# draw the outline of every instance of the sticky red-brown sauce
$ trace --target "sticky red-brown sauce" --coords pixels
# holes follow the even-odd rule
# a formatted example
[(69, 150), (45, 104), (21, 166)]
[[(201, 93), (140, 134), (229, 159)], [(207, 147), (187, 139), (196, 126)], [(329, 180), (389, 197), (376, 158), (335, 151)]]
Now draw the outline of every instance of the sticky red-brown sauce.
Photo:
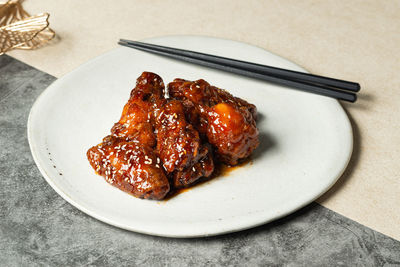
[(160, 203), (166, 202), (167, 201), (175, 197), (176, 196), (189, 191), (203, 185), (204, 184), (208, 182), (210, 182), (214, 179), (219, 178), (229, 177), (229, 174), (233, 172), (238, 169), (250, 166), (254, 163), (253, 162), (250, 156), (247, 160), (246, 159), (237, 165), (233, 166), (230, 166), (222, 163), (218, 163), (215, 167), (213, 174), (209, 177), (208, 178), (204, 178), (204, 177), (194, 184), (191, 184), (190, 187), (187, 187), (176, 189), (171, 190), (164, 199), (159, 202)]

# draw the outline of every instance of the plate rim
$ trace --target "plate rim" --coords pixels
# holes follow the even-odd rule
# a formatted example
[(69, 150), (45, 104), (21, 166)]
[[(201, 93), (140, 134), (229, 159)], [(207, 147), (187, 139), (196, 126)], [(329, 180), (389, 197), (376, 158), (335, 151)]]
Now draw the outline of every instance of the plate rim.
[[(334, 101), (343, 113), (346, 123), (349, 137), (349, 152), (345, 163), (335, 179), (327, 186), (319, 194), (312, 198), (295, 207), (280, 213), (275, 216), (260, 220), (256, 223), (249, 223), (237, 227), (233, 227), (219, 231), (198, 231), (192, 234), (171, 234), (160, 231), (159, 232), (131, 227), (108, 218), (97, 213), (77, 202), (66, 193), (57, 185), (46, 171), (38, 154), (38, 150), (33, 141), (33, 118), (38, 107), (43, 100), (46, 94), (61, 81), (68, 76), (94, 61), (103, 57), (119, 47), (109, 50), (87, 61), (60, 77), (46, 88), (40, 94), (36, 99), (30, 110), (27, 123), (27, 137), (32, 156), (37, 167), (45, 180), (62, 198), (79, 210), (102, 222), (112, 225), (119, 228), (138, 233), (162, 237), (181, 238), (192, 238), (213, 236), (242, 231), (272, 222), (295, 212), (311, 203), (327, 192), (342, 176), (344, 172), (347, 168), (353, 154), (354, 139), (353, 128), (347, 113), (338, 100)], [(307, 72), (307, 70), (288, 59), (258, 46), (244, 42), (233, 40), (209, 36), (195, 35), (163, 35), (144, 39), (141, 41), (150, 41), (165, 38), (183, 38), (187, 37), (192, 38), (201, 38), (219, 40), (233, 42), (250, 46), (255, 47), (266, 52), (279, 57), (293, 64)]]

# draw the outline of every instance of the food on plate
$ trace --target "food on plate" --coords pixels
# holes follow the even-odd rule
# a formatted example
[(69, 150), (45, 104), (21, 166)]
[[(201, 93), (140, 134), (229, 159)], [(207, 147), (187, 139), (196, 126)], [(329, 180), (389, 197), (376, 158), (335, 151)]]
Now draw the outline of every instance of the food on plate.
[(102, 143), (89, 149), (87, 153), (87, 156), (91, 165), (96, 172), (104, 177), (106, 181), (122, 190), (140, 198), (159, 199), (164, 198), (170, 189), (170, 184), (162, 168), (159, 163), (160, 161), (155, 152), (151, 147), (141, 143), (136, 140), (132, 141), (110, 135), (103, 139)]
[(124, 106), (120, 120), (112, 127), (111, 132), (113, 136), (124, 138), (127, 140), (135, 140), (153, 147), (156, 145), (156, 136), (154, 132), (154, 128), (151, 122), (153, 111), (159, 101), (164, 100), (165, 87), (161, 78), (156, 74), (148, 72), (144, 72), (137, 80), (135, 88), (132, 89), (129, 100)]
[(225, 90), (212, 86), (204, 80), (188, 81), (181, 79), (176, 79), (168, 85), (169, 95), (173, 98), (181, 100), (186, 109), (189, 119), (200, 133), (207, 136), (208, 142), (213, 145), (216, 154), (220, 160), (229, 165), (236, 165), (240, 160), (248, 157), (259, 144), (258, 135), (258, 131), (256, 126), (257, 110), (255, 106), (242, 99), (233, 96)]
[(225, 90), (212, 86), (203, 80), (191, 81), (176, 79), (165, 88), (163, 81), (159, 75), (149, 72), (143, 72), (137, 80), (136, 85), (132, 90), (128, 101), (124, 107), (119, 121), (112, 127), (110, 135), (104, 138), (100, 144), (89, 149), (87, 153), (88, 160), (97, 173), (105, 178), (107, 182), (136, 197), (150, 199), (164, 199), (168, 193), (178, 188), (187, 187), (194, 184), (204, 177), (209, 177), (213, 174), (216, 164), (221, 162), (230, 165), (235, 165), (249, 157), (259, 143), (256, 124), (257, 112), (256, 107), (242, 99), (233, 96)]
[(157, 134), (157, 146), (156, 150), (163, 164), (164, 170), (170, 175), (173, 185), (177, 188), (189, 185), (202, 177), (208, 177), (212, 174), (214, 167), (211, 151), (207, 143), (203, 142), (200, 138), (198, 131), (187, 121), (184, 110), (183, 104), (177, 100), (168, 100), (163, 102), (159, 102), (159, 106), (154, 113), (154, 120), (155, 130)]

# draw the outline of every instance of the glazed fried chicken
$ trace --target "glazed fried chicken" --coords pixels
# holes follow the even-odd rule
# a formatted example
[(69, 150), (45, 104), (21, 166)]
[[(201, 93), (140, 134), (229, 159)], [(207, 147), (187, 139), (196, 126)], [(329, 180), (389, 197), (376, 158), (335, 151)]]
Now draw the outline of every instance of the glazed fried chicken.
[(216, 147), (216, 152), (219, 156), (220, 160), (230, 165), (236, 165), (239, 161), (241, 159), (247, 158), (258, 145), (259, 144), (258, 133), (255, 122), (248, 110), (239, 108), (231, 103), (219, 103), (209, 109), (207, 116), (208, 120), (207, 135), (208, 141)]
[(89, 149), (87, 153), (88, 160), (93, 168), (98, 174), (103, 176), (107, 182), (120, 189), (131, 194), (135, 197), (149, 199), (162, 199), (170, 190), (170, 185), (168, 180), (163, 171), (162, 167), (156, 162), (161, 162), (152, 149), (146, 145), (139, 142), (129, 142), (122, 138), (115, 137), (110, 135), (104, 138), (102, 143)]
[(170, 173), (176, 170), (181, 170), (190, 165), (196, 160), (199, 153), (200, 141), (199, 135), (192, 125), (186, 122), (183, 106), (181, 102), (172, 100), (165, 102), (155, 115), (155, 127), (157, 131), (157, 150), (163, 163), (165, 170)]
[(176, 79), (168, 85), (170, 98), (165, 98), (165, 87), (161, 78), (156, 74), (144, 71), (137, 80), (136, 85), (132, 90), (128, 101), (125, 105), (119, 120), (111, 129), (111, 134), (104, 138), (100, 144), (91, 148), (87, 152), (87, 157), (93, 169), (109, 183), (122, 190), (140, 198), (153, 199), (162, 199), (169, 193), (171, 189), (185, 187), (193, 184), (203, 177), (209, 177), (214, 171), (214, 160), (218, 160), (230, 165), (236, 165), (240, 160), (249, 156), (258, 145), (258, 131), (256, 127), (256, 121), (257, 111), (255, 106), (239, 98), (233, 96), (226, 91), (210, 85), (205, 80), (198, 80), (193, 82), (180, 79)]
[(199, 160), (194, 162), (192, 165), (187, 167), (182, 170), (177, 170), (172, 173), (171, 180), (172, 185), (176, 188), (186, 187), (192, 184), (198, 180), (203, 177), (209, 177), (213, 173), (214, 169), (214, 163), (211, 152), (211, 148), (206, 145), (203, 145), (200, 150), (198, 156)]
[(152, 147), (156, 146), (156, 141), (154, 133), (154, 128), (151, 121), (153, 111), (157, 106), (157, 102), (164, 99), (164, 84), (160, 76), (156, 74), (148, 72), (143, 72), (141, 76), (137, 79), (136, 86), (131, 92), (130, 98), (124, 108), (120, 120), (115, 124), (111, 130), (112, 135), (130, 140), (137, 140), (141, 143), (146, 144)]
[[(183, 101), (185, 107), (192, 111), (191, 113), (195, 113), (199, 114), (207, 112), (207, 107), (211, 107), (220, 103), (229, 103), (236, 106), (241, 109), (248, 110), (255, 120), (257, 119), (257, 110), (255, 105), (249, 103), (241, 98), (235, 97), (225, 90), (210, 85), (209, 83), (202, 79), (194, 81), (189, 81), (177, 78), (172, 82), (168, 84), (168, 90), (170, 97)], [(205, 130), (207, 122), (200, 119), (201, 127), (200, 128)], [(195, 108), (195, 112), (191, 110)], [(195, 118), (197, 114), (193, 114)]]
[(111, 135), (104, 138), (102, 143), (89, 149), (87, 153), (88, 160), (97, 173), (103, 176), (107, 182), (139, 198), (162, 199), (170, 190), (170, 183), (176, 188), (187, 186), (204, 176), (210, 176), (214, 169), (210, 147), (202, 142), (196, 129), (186, 121), (183, 105), (180, 101), (164, 99), (165, 89), (162, 79), (154, 73), (144, 72), (137, 80), (135, 88), (131, 92), (130, 97), (123, 109), (120, 119), (111, 129)]
[(137, 80), (136, 86), (131, 92), (131, 96), (124, 108), (120, 120), (111, 128), (111, 135), (106, 137), (101, 144), (93, 147), (86, 153), (90, 163), (97, 173), (103, 176), (107, 182), (139, 198), (162, 199), (169, 192), (170, 188), (169, 182), (162, 167), (161, 162), (154, 150), (156, 143), (156, 138), (151, 120), (153, 110), (157, 102), (164, 99), (164, 85), (162, 79), (154, 73), (144, 72)]
[(189, 120), (200, 133), (212, 144), (219, 159), (225, 163), (231, 165), (236, 165), (240, 159), (247, 158), (258, 145), (258, 131), (256, 127), (256, 121), (257, 111), (255, 106), (242, 99), (233, 96), (225, 90), (212, 86), (204, 80), (188, 81), (181, 79), (176, 79), (168, 85), (168, 90), (170, 97), (182, 101)]
[(208, 177), (212, 172), (214, 168), (213, 161), (211, 156), (209, 147), (201, 142), (199, 135), (192, 125), (186, 121), (183, 104), (179, 101), (175, 100), (168, 100), (170, 101), (159, 102), (159, 106), (154, 113), (155, 122), (155, 126), (157, 134), (157, 151), (162, 161), (165, 170), (170, 173), (175, 187), (179, 187), (186, 186), (194, 182), (201, 177)]

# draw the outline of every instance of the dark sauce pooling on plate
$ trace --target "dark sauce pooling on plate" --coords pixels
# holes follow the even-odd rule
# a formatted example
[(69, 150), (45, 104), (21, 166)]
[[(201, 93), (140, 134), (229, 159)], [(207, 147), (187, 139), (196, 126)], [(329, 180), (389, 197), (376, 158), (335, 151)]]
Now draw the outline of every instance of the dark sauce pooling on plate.
[(170, 191), (167, 195), (162, 201), (167, 201), (176, 196), (182, 193), (189, 191), (194, 188), (198, 187), (212, 180), (217, 178), (221, 178), (229, 176), (230, 173), (238, 169), (243, 167), (250, 166), (253, 164), (251, 157), (246, 159), (237, 165), (233, 166), (225, 165), (227, 164), (220, 163), (216, 165), (215, 166), (213, 174), (209, 177), (206, 178), (204, 177), (196, 182), (196, 183), (190, 185), (190, 187), (187, 187), (175, 189)]

